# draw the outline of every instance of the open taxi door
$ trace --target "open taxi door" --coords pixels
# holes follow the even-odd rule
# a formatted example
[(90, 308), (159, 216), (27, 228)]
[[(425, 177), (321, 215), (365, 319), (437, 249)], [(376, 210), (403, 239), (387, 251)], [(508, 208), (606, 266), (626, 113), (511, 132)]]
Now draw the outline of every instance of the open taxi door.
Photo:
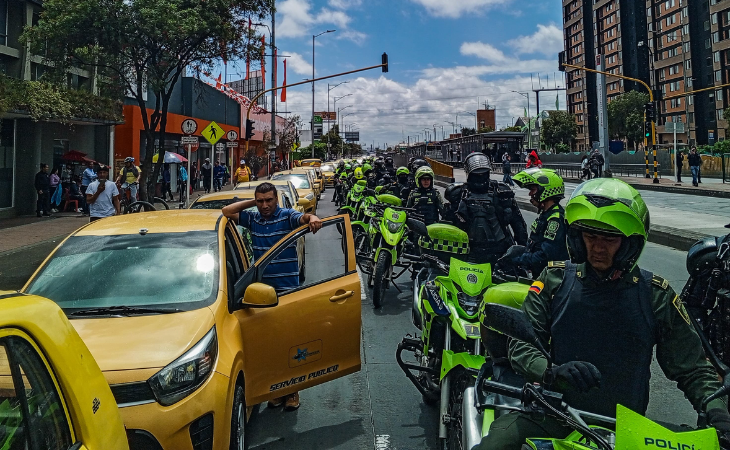
[[(296, 229), (281, 240), (248, 269), (235, 285), (236, 311), (243, 339), (245, 388), (246, 404), (253, 405), (321, 384), (360, 370), (361, 306), (361, 284), (357, 273), (353, 239), (348, 215), (341, 215), (323, 219), (323, 228), (313, 235), (306, 226)], [(279, 254), (306, 235), (306, 281), (299, 287), (279, 293), (261, 281), (264, 271)], [(338, 225), (347, 232), (341, 234), (337, 231)]]

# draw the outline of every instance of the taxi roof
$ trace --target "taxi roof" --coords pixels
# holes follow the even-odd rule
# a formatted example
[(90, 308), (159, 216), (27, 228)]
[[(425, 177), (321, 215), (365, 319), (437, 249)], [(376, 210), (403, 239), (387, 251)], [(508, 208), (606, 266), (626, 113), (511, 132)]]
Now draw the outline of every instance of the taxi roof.
[(158, 233), (181, 233), (193, 231), (199, 231), (216, 230), (219, 219), (222, 215), (220, 210), (189, 209), (181, 210), (168, 210), (144, 212), (114, 216), (92, 222), (77, 231), (74, 236), (108, 236), (113, 235), (136, 234), (142, 229), (147, 229), (149, 234)]
[(298, 171), (294, 169), (290, 170), (288, 170), (276, 172), (277, 173), (272, 174), (272, 177), (280, 175), (295, 175), (299, 176), (300, 175), (305, 175), (306, 177), (306, 172), (300, 170)]
[(257, 181), (251, 181), (247, 182), (239, 183), (235, 186), (234, 190), (242, 190), (255, 189), (259, 185), (265, 182), (271, 183), (276, 186), (288, 186), (289, 182), (288, 180), (259, 180)]
[[(194, 200), (194, 202), (204, 201), (227, 200), (236, 197), (240, 198), (246, 194), (248, 190), (254, 191), (255, 187), (250, 189), (244, 189), (225, 191), (216, 192), (202, 195)], [(252, 196), (249, 198), (253, 198)]]

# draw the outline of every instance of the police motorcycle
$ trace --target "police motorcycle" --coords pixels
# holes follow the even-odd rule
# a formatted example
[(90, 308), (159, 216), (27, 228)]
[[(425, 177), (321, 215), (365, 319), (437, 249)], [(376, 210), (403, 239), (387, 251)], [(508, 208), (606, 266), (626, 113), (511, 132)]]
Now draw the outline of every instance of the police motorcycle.
[[(705, 347), (710, 347), (713, 354), (707, 354), (710, 361), (720, 373), (729, 373), (730, 359), (730, 234), (723, 237), (707, 237), (697, 242), (689, 249), (686, 260), (686, 267), (690, 276), (681, 293), (680, 297), (687, 307), (688, 314), (693, 318), (692, 322)], [(730, 228), (730, 224), (725, 227)]]
[(373, 308), (379, 308), (382, 304), (386, 290), (392, 285), (400, 292), (402, 292), (394, 281), (411, 268), (411, 261), (403, 258), (404, 250), (407, 246), (409, 229), (421, 219), (416, 210), (402, 207), (402, 202), (398, 197), (388, 194), (378, 194), (376, 203), (371, 205), (368, 209), (370, 217), (367, 235), (369, 254), (359, 254), (361, 272), (368, 275), (368, 287), (373, 289)]
[[(461, 407), (467, 387), (473, 386), (475, 373), (485, 362), (487, 357), (483, 349), (480, 332), (479, 309), (484, 303), (498, 302), (519, 308), (527, 294), (532, 281), (502, 274), (493, 270), (490, 263), (479, 264), (466, 261), (469, 251), (469, 241), (467, 233), (454, 226), (441, 223), (426, 226), (422, 224), (413, 228), (420, 236), (418, 242), (422, 256), (409, 256), (421, 267), (414, 280), (414, 304), (412, 314), (413, 323), (421, 332), (421, 336), (406, 336), (398, 346), (395, 358), (407, 377), (420, 392), (425, 403), (431, 405), (439, 403), (439, 436), (445, 448), (455, 441), (451, 436), (459, 430), (462, 418)], [(406, 361), (403, 357), (403, 351), (414, 354)]]
[[(526, 383), (518, 378), (507, 380), (496, 375), (489, 361), (478, 370), (468, 369), (476, 377), (473, 384), (465, 389), (461, 406), (461, 416), (460, 429), (451, 436), (455, 441), (451, 448), (473, 449), (488, 433), (491, 425), (497, 417), (511, 411), (518, 411), (535, 416), (551, 416), (574, 430), (564, 439), (533, 437), (522, 443), (514, 443), (528, 450), (555, 449), (594, 450), (632, 450), (642, 448), (652, 449), (697, 450), (717, 450), (730, 448), (730, 443), (725, 438), (719, 439), (716, 429), (706, 426), (707, 420), (705, 413), (700, 413), (698, 423), (700, 429), (678, 432), (672, 431), (625, 407), (618, 405), (615, 418), (578, 410), (565, 403), (561, 393), (550, 391), (549, 387)], [(548, 366), (552, 365), (551, 356), (541, 345), (530, 322), (521, 310), (514, 306), (497, 303), (485, 303), (483, 310), (484, 325), (496, 334), (530, 343), (538, 348), (548, 361)], [(710, 401), (730, 394), (730, 386), (726, 385), (705, 399), (702, 406), (702, 411)]]

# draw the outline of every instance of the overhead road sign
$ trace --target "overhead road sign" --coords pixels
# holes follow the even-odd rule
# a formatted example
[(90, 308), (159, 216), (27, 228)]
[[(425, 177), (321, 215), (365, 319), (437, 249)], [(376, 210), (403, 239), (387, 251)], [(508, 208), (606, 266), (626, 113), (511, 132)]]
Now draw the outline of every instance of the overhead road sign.
[(201, 133), (211, 145), (215, 145), (224, 135), (224, 131), (216, 122), (211, 122)]

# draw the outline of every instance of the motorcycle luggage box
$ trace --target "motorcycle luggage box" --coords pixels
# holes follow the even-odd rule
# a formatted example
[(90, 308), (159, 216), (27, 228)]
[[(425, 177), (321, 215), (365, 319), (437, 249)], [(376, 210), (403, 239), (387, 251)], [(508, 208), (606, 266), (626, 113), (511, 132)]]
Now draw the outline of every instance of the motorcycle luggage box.
[(452, 256), (457, 255), (465, 255), (469, 253), (469, 239), (467, 233), (460, 229), (452, 225), (438, 223), (427, 225), (428, 237), (422, 236), (419, 238), (418, 243), (422, 250), (437, 257), (443, 261), (449, 261)]

